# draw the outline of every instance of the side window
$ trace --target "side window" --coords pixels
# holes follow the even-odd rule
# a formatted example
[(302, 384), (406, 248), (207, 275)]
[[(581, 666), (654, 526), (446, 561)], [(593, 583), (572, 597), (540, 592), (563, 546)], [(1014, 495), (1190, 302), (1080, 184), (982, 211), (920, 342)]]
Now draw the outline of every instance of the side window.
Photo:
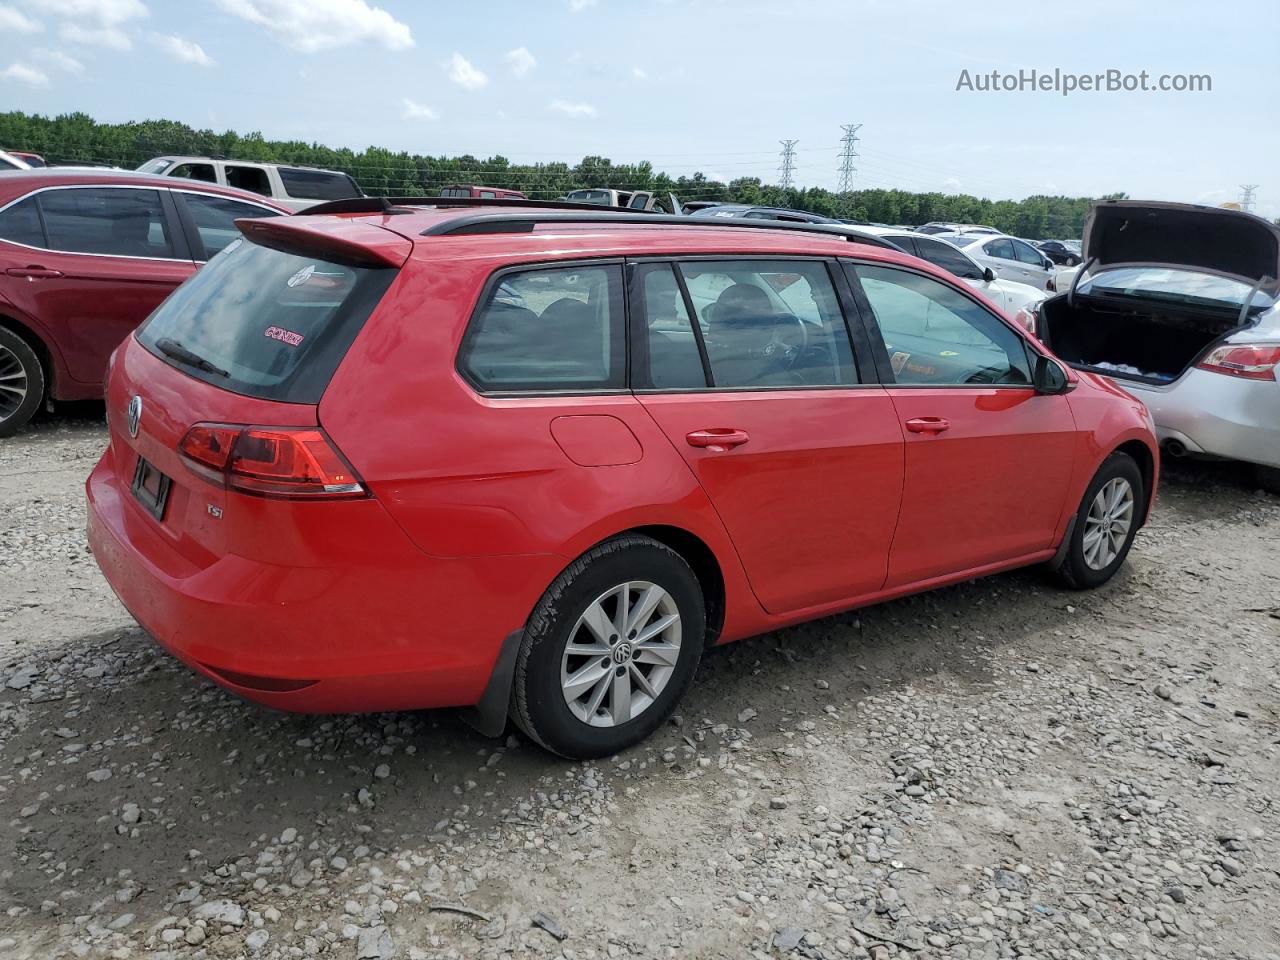
[(169, 176), (212, 183), (217, 183), (216, 173), (212, 164), (198, 163), (185, 163), (177, 166), (168, 173)]
[(71, 188), (46, 191), (39, 198), (51, 249), (69, 252), (150, 258), (173, 258), (174, 251), (160, 193), (156, 190), (106, 187), (102, 188)]
[(922, 258), (962, 279), (982, 279), (982, 273), (968, 257), (946, 242), (920, 238), (916, 242)]
[(987, 255), (1002, 259), (1011, 260), (1015, 259), (1012, 242), (1004, 238), (990, 241), (983, 245), (983, 249)]
[(847, 330), (826, 265), (822, 262), (737, 260), (717, 262), (685, 262), (678, 265), (690, 293), (704, 342), (714, 387), (827, 386), (854, 384), (858, 382)]
[(855, 270), (879, 326), (897, 383), (927, 385), (1030, 384), (1031, 376), (1025, 347), (1021, 338), (1001, 320), (948, 284), (908, 271), (859, 264)]
[(270, 217), (281, 215), (275, 211), (223, 197), (182, 192), (177, 192), (177, 202), (184, 203), (191, 216), (204, 249), (203, 254), (196, 259), (208, 260), (218, 253), (241, 234), (233, 222), (237, 219)]
[[(326, 201), (355, 198), (361, 195), (353, 180), (345, 174), (325, 171), (300, 168), (279, 167), (277, 169), (286, 193), (291, 197)], [(266, 193), (270, 191), (258, 191)]]
[(916, 238), (901, 236), (891, 236), (884, 237), (887, 240), (900, 248), (905, 252), (911, 255), (921, 256), (920, 250), (922, 246), (916, 243)]
[(225, 168), (228, 187), (229, 186), (271, 197), (271, 190), (267, 172), (263, 169), (255, 167), (237, 166), (229, 164)]
[(1016, 241), (1011, 241), (1014, 248), (1016, 259), (1020, 262), (1041, 266), (1043, 265), (1044, 256), (1027, 244)]
[(661, 263), (639, 265), (633, 277), (640, 293), (644, 322), (641, 326), (645, 349), (642, 353), (638, 348), (637, 355), (647, 357), (647, 370), (644, 363), (633, 364), (633, 385), (639, 388), (672, 389), (694, 389), (707, 387), (698, 341), (671, 265)]
[(621, 270), (617, 264), (539, 269), (504, 275), (473, 319), (460, 355), (460, 369), (482, 390), (505, 391), (601, 390), (625, 388), (625, 354)]
[(37, 197), (31, 196), (7, 208), (0, 216), (0, 239), (33, 247), (46, 247), (47, 244), (37, 205)]
[(489, 199), (495, 199), (496, 195), (494, 191), (488, 190), (482, 190), (478, 193), (480, 198)]

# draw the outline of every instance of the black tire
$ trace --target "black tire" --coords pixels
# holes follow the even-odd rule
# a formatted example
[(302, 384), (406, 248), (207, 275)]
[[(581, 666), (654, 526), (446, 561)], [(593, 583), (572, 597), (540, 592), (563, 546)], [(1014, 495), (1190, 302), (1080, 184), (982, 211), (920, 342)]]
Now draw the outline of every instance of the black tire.
[[(1141, 471), (1132, 457), (1122, 452), (1115, 452), (1105, 460), (1087, 489), (1078, 510), (1065, 556), (1061, 564), (1052, 572), (1058, 581), (1069, 588), (1081, 590), (1095, 588), (1109, 581), (1125, 561), (1139, 526), (1139, 519), (1146, 501)], [(1128, 482), (1133, 500), (1131, 517), (1128, 529), (1114, 558), (1102, 568), (1096, 568), (1087, 561), (1084, 541), (1086, 535), (1090, 510), (1102, 488), (1115, 479), (1122, 479)]]
[(1280, 468), (1256, 465), (1255, 470), (1256, 481), (1261, 489), (1272, 494), (1280, 495)]
[[(705, 643), (705, 607), (700, 585), (691, 568), (679, 554), (649, 537), (625, 534), (598, 545), (571, 564), (547, 589), (527, 622), (515, 668), (510, 709), (511, 718), (529, 737), (551, 752), (573, 759), (590, 759), (608, 756), (645, 739), (668, 718), (692, 681)], [(679, 615), (680, 639), (676, 662), (656, 696), (637, 716), (611, 726), (593, 726), (571, 711), (563, 691), (561, 674), (565, 649), (576, 630), (580, 618), (595, 601), (618, 585), (644, 580), (665, 590)], [(621, 669), (602, 657), (597, 663), (609, 675)]]
[[(0, 412), (0, 438), (11, 436), (28, 423), (38, 411), (44, 397), (46, 382), (45, 372), (35, 352), (27, 341), (11, 330), (0, 326), (0, 377), (6, 378), (0, 381)], [(2, 388), (21, 385), (26, 392), (16, 405), (12, 405), (13, 394)]]
[(1069, 256), (1064, 263), (1068, 267), (1073, 267), (1078, 265), (1081, 261), (1077, 257), (1073, 256)]

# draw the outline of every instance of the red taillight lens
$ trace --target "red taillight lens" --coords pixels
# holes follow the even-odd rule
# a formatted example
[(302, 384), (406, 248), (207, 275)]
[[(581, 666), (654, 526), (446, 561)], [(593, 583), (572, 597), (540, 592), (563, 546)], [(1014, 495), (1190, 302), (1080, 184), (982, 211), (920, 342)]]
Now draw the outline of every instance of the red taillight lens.
[(1015, 323), (1034, 335), (1038, 324), (1038, 314), (1035, 305), (1028, 305), (1018, 310), (1014, 317)]
[(188, 430), (179, 447), (194, 473), (238, 491), (273, 497), (336, 498), (364, 497), (368, 493), (352, 469), (319, 428), (282, 428), (211, 424), (197, 424)]
[(1277, 380), (1276, 369), (1280, 361), (1280, 345), (1225, 345), (1214, 349), (1201, 361), (1196, 366), (1200, 369), (1241, 378), (1260, 380)]

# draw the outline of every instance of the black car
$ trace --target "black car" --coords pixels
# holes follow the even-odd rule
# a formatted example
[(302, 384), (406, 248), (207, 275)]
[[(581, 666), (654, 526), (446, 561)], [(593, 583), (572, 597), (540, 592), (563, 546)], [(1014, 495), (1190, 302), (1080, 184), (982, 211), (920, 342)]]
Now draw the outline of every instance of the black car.
[(1070, 267), (1078, 265), (1081, 261), (1080, 255), (1066, 246), (1061, 241), (1053, 240), (1046, 240), (1037, 242), (1038, 249), (1057, 265), (1061, 265)]

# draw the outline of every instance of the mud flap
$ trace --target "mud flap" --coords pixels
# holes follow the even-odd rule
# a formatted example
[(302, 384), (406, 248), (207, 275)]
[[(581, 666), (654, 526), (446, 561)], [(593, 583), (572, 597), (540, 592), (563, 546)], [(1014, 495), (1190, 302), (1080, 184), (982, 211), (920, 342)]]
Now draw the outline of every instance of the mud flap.
[(1074, 531), (1079, 514), (1073, 514), (1070, 519), (1062, 541), (1055, 555), (1048, 563), (1048, 569), (1055, 571), (1060, 569), (1065, 562), (1071, 544)]
[(473, 706), (460, 709), (457, 713), (461, 719), (483, 736), (490, 737), (499, 737), (506, 728), (515, 664), (524, 634), (523, 629), (512, 632), (504, 639), (488, 683), (479, 701)]

